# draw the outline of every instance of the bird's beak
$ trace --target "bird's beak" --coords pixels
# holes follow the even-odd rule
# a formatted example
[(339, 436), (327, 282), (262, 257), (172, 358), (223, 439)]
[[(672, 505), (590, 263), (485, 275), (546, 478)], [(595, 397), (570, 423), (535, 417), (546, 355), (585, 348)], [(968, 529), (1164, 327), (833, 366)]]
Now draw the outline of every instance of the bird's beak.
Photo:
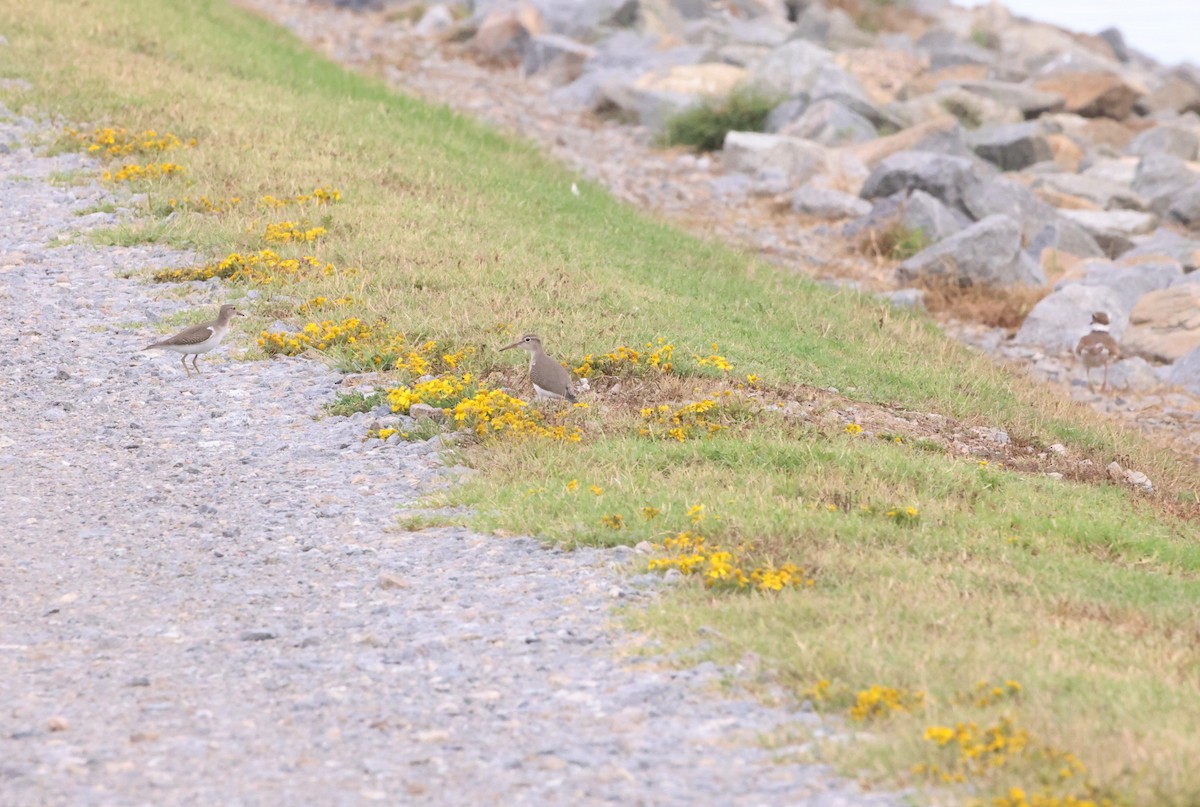
[(504, 347), (499, 349), (501, 353), (502, 352), (509, 349), (515, 348), (519, 345), (521, 340), (518, 340)]
[(247, 315), (246, 314), (240, 311), (235, 310), (235, 314), (240, 317), (244, 317)]

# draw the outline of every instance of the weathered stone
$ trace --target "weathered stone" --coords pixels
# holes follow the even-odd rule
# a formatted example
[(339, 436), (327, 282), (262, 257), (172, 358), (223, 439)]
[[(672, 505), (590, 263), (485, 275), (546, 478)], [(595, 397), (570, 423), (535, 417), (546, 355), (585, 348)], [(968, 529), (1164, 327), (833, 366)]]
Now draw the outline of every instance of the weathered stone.
[(1161, 216), (1167, 212), (1177, 197), (1199, 181), (1200, 177), (1189, 170), (1187, 163), (1176, 157), (1164, 154), (1149, 154), (1141, 159), (1138, 165), (1132, 187), (1141, 196), (1145, 199), (1150, 209)]
[(530, 38), (546, 32), (546, 26), (539, 10), (529, 2), (522, 2), (512, 8), (497, 8), (486, 14), (469, 44), (472, 51), (478, 58), (487, 61), (507, 63), (516, 63), (520, 58)]
[(1104, 257), (1105, 253), (1093, 237), (1085, 229), (1071, 221), (1056, 216), (1053, 220), (1040, 230), (1036, 234), (1030, 241), (1027, 250), (1031, 255), (1041, 256), (1045, 250), (1050, 249), (1081, 258)]
[(1196, 272), (1200, 267), (1200, 240), (1189, 239), (1169, 230), (1160, 228), (1149, 237), (1138, 239), (1135, 247), (1121, 257), (1123, 262), (1131, 262), (1137, 260), (1157, 258), (1169, 258), (1179, 263), (1186, 272)]
[(1158, 87), (1139, 100), (1138, 109), (1147, 113), (1164, 112), (1178, 113), (1193, 112), (1200, 113), (1200, 88), (1183, 78), (1175, 75), (1170, 75)]
[(611, 26), (628, 27), (637, 20), (638, 0), (532, 0), (540, 11), (549, 30), (574, 38), (587, 38), (595, 35), (596, 29), (601, 26)]
[(801, 117), (809, 105), (810, 100), (806, 94), (785, 101), (776, 106), (768, 115), (763, 129), (768, 133), (780, 133), (785, 127)]
[(414, 27), (414, 33), (423, 38), (436, 40), (447, 36), (454, 27), (456, 22), (454, 15), (448, 6), (444, 4), (436, 4), (428, 8)]
[(1045, 91), (1029, 86), (989, 80), (960, 82), (956, 85), (967, 91), (990, 99), (1004, 105), (1016, 108), (1028, 119), (1035, 118), (1047, 113), (1062, 110), (1067, 102), (1061, 92)]
[(1146, 294), (1138, 302), (1130, 315), (1130, 326), (1121, 339), (1122, 350), (1155, 361), (1171, 362), (1181, 358), (1200, 346), (1200, 284), (1182, 284)]
[(1092, 312), (1105, 311), (1110, 315), (1112, 332), (1117, 335), (1124, 329), (1128, 318), (1128, 309), (1121, 309), (1120, 296), (1106, 286), (1071, 283), (1055, 291), (1038, 302), (1026, 317), (1014, 338), (1016, 343), (1040, 345), (1050, 352), (1072, 352), (1080, 338), (1089, 332)]
[(953, 115), (964, 127), (973, 128), (990, 124), (1014, 124), (1024, 121), (1024, 115), (1014, 107), (1002, 104), (984, 96), (975, 94), (956, 86), (943, 88), (932, 93), (889, 105), (883, 110), (909, 127), (946, 114)]
[(755, 175), (767, 169), (781, 170), (793, 183), (801, 183), (824, 170), (827, 164), (827, 151), (820, 145), (798, 138), (751, 132), (729, 132), (725, 138), (723, 152), (725, 164), (729, 169)]
[(587, 61), (595, 55), (595, 49), (560, 34), (548, 34), (532, 37), (524, 52), (523, 69), (527, 75), (543, 74), (555, 84), (565, 84), (575, 80), (580, 76)]
[(1193, 184), (1173, 201), (1168, 211), (1169, 218), (1193, 230), (1200, 230), (1200, 181)]
[(1039, 195), (1048, 190), (1059, 193), (1080, 197), (1089, 201), (1098, 209), (1110, 210), (1115, 209), (1143, 211), (1147, 208), (1146, 202), (1126, 185), (1090, 176), (1071, 174), (1050, 174), (1037, 179), (1033, 186), (1033, 191)]
[(1093, 236), (1109, 257), (1116, 258), (1134, 247), (1133, 236), (1149, 233), (1157, 227), (1158, 219), (1154, 214), (1132, 211), (1106, 211), (1062, 210), (1059, 214), (1081, 226)]
[(964, 209), (963, 200), (968, 189), (981, 183), (975, 167), (968, 159), (926, 152), (908, 151), (895, 154), (883, 160), (872, 172), (865, 182), (860, 195), (869, 199), (891, 195), (902, 190), (923, 190), (949, 206)]
[(824, 48), (802, 39), (794, 39), (774, 51), (752, 69), (753, 84), (787, 97), (791, 97), (809, 93), (822, 66), (833, 64), (833, 54)]
[(794, 33), (795, 37), (822, 43), (824, 45), (837, 49), (870, 47), (874, 42), (874, 38), (858, 26), (845, 11), (840, 8), (814, 3), (807, 6), (797, 19)]
[(410, 408), (409, 413), (414, 419), (421, 420), (430, 420), (440, 422), (445, 420), (446, 415), (443, 409), (422, 403), (413, 403)]
[(1197, 347), (1175, 362), (1166, 376), (1166, 380), (1170, 383), (1181, 386), (1193, 393), (1200, 395), (1200, 347)]
[(869, 166), (874, 166), (891, 156), (903, 152), (918, 150), (919, 145), (935, 138), (961, 136), (962, 128), (956, 119), (948, 114), (924, 123), (852, 148), (853, 152)]
[(869, 120), (832, 99), (826, 98), (811, 104), (799, 118), (782, 129), (780, 134), (811, 140), (827, 146), (839, 146), (851, 143), (860, 143), (872, 140), (877, 136), (877, 131)]
[(1106, 260), (1092, 260), (1083, 265), (1083, 276), (1078, 282), (1084, 285), (1095, 285), (1104, 286), (1115, 292), (1120, 300), (1120, 311), (1132, 311), (1138, 300), (1147, 293), (1170, 287), (1175, 280), (1183, 276), (1183, 269), (1178, 263), (1171, 261), (1148, 261), (1144, 263), (1127, 264), (1123, 262), (1115, 264)]
[(899, 265), (897, 275), (901, 282), (907, 283), (921, 277), (944, 277), (961, 283), (999, 285), (1026, 284), (1040, 284), (1046, 282), (1041, 270), (1021, 249), (1021, 230), (1017, 222), (1005, 216), (997, 215), (985, 219), (920, 252)]
[(1038, 81), (1033, 84), (1035, 89), (1060, 95), (1065, 99), (1065, 110), (1086, 117), (1105, 117), (1122, 120), (1128, 117), (1141, 93), (1117, 75), (1108, 73), (1074, 72), (1063, 72)]
[(1055, 210), (1032, 194), (1024, 185), (1004, 177), (997, 177), (990, 180), (969, 185), (964, 192), (961, 208), (976, 221), (998, 214), (1014, 219), (1020, 226), (1023, 240), (1027, 242), (1042, 229), (1046, 223), (1055, 220)]
[(1140, 160), (1135, 157), (1121, 157), (1096, 159), (1082, 172), (1084, 176), (1104, 180), (1110, 182), (1132, 186), (1136, 176)]
[(911, 191), (901, 205), (900, 219), (905, 228), (911, 231), (920, 231), (930, 243), (936, 243), (960, 231), (971, 224), (970, 219), (960, 212), (949, 208), (936, 198), (919, 189)]
[(1053, 153), (1049, 143), (1037, 124), (1032, 121), (1018, 124), (984, 127), (968, 136), (968, 143), (976, 154), (1004, 171), (1019, 170), (1039, 162), (1053, 159)]
[(839, 219), (865, 215), (871, 211), (871, 204), (855, 195), (831, 189), (810, 185), (806, 185), (795, 192), (792, 197), (791, 204), (793, 211), (800, 214), (829, 219)]
[(1200, 135), (1189, 129), (1177, 126), (1161, 125), (1152, 129), (1146, 130), (1135, 137), (1126, 148), (1126, 153), (1139, 156), (1145, 156), (1149, 154), (1166, 154), (1186, 161), (1196, 159), (1200, 143)]
[(639, 78), (634, 84), (635, 88), (646, 91), (698, 96), (725, 96), (735, 87), (746, 79), (748, 74), (745, 69), (729, 65), (714, 63), (702, 63), (690, 65), (679, 65), (653, 71)]
[(1084, 150), (1070, 138), (1064, 135), (1055, 133), (1047, 135), (1047, 141), (1050, 146), (1054, 162), (1064, 170), (1073, 173), (1078, 172), (1083, 162)]

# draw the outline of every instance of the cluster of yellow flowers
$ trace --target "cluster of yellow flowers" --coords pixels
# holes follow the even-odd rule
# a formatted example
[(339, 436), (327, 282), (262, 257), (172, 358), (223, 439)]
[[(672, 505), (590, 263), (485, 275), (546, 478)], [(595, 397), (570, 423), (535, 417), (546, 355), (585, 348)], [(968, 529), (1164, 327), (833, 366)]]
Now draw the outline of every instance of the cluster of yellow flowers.
[(185, 210), (210, 214), (217, 214), (227, 212), (242, 202), (240, 197), (212, 199), (206, 196), (194, 197), (169, 198), (167, 205), (173, 210)]
[(993, 807), (1114, 807), (1114, 803), (1108, 798), (1095, 799), (1087, 797), (1081, 797), (1070, 794), (1063, 796), (1057, 796), (1046, 790), (1029, 794), (1021, 787), (1011, 787), (1006, 795), (994, 797), (990, 803)]
[(660, 337), (654, 342), (646, 342), (644, 352), (622, 345), (602, 355), (587, 354), (578, 366), (574, 368), (575, 374), (582, 378), (589, 378), (601, 375), (628, 376), (639, 375), (651, 370), (669, 374), (675, 369), (672, 361), (674, 346)]
[[(709, 545), (703, 536), (691, 530), (685, 530), (663, 541), (660, 548), (667, 554), (648, 560), (648, 571), (678, 570), (685, 575), (701, 575), (707, 588), (752, 589), (763, 591), (779, 591), (788, 587), (811, 587), (815, 582), (806, 576), (803, 569), (791, 563), (755, 565), (746, 546), (737, 546), (731, 550), (715, 545)], [(693, 523), (698, 523), (697, 515), (704, 517), (693, 508)]]
[(267, 209), (276, 209), (292, 205), (303, 205), (309, 203), (320, 205), (336, 203), (342, 199), (341, 190), (327, 186), (314, 189), (311, 193), (281, 198), (270, 195), (264, 195), (259, 200), (260, 207)]
[(449, 374), (413, 385), (394, 388), (388, 392), (388, 400), (393, 412), (407, 414), (413, 404), (422, 403), (444, 409), (451, 407), (464, 398), (470, 395), (474, 388), (472, 377), (469, 373), (459, 377)]
[(1019, 682), (1009, 679), (1002, 685), (993, 685), (986, 680), (977, 682), (973, 690), (958, 694), (955, 699), (959, 704), (970, 705), (983, 708), (1004, 701), (1016, 699), (1021, 693), (1023, 688)]
[(142, 165), (136, 164), (127, 164), (115, 172), (106, 170), (103, 175), (104, 181), (121, 182), (160, 178), (183, 173), (186, 168), (176, 163), (165, 162)]
[(309, 321), (300, 331), (295, 333), (262, 331), (257, 344), (269, 354), (295, 355), (311, 348), (325, 350), (335, 344), (354, 345), (371, 337), (372, 330), (357, 318), (351, 317), (338, 322), (327, 320), (318, 323)]
[[(991, 726), (981, 727), (973, 722), (958, 722), (954, 726), (936, 725), (927, 727), (924, 733), (925, 740), (944, 750), (944, 765), (917, 765), (911, 772), (944, 783), (961, 783), (988, 776), (1015, 759), (1032, 762), (1044, 769), (1043, 781), (1048, 782), (1052, 777), (1063, 783), (1069, 783), (1086, 773), (1086, 765), (1074, 755), (1035, 742), (1028, 731), (1019, 727), (1010, 717), (1003, 717)], [(1080, 807), (1095, 802), (1073, 795), (1054, 795), (1053, 788), (1046, 786), (1036, 802), (1029, 800), (1022, 791), (1021, 799), (1013, 800), (1011, 790), (1007, 801), (1002, 797), (993, 803), (1009, 805), (1027, 805), (1072, 804)]]
[(538, 410), (529, 408), (526, 402), (511, 396), (501, 390), (480, 389), (476, 394), (460, 401), (454, 407), (452, 413), (456, 427), (461, 430), (473, 431), (481, 437), (502, 435), (511, 436), (534, 436), (570, 442), (580, 442), (582, 437), (581, 430), (561, 424), (547, 425), (543, 416)]
[(676, 407), (665, 404), (643, 408), (640, 413), (644, 421), (638, 432), (643, 437), (673, 439), (681, 442), (696, 436), (712, 436), (725, 427), (713, 420), (722, 414), (718, 403), (710, 398)]
[(163, 269), (153, 274), (153, 279), (158, 282), (204, 281), (214, 277), (235, 281), (243, 281), (258, 284), (264, 284), (286, 278), (293, 278), (316, 273), (328, 276), (340, 272), (332, 264), (323, 262), (312, 256), (285, 259), (268, 248), (255, 253), (232, 253), (216, 263), (177, 269)]
[(702, 356), (694, 354), (693, 358), (700, 367), (712, 367), (722, 372), (728, 372), (732, 371), (733, 367), (725, 358), (717, 353), (719, 349), (717, 343), (712, 343), (711, 347), (712, 353), (708, 356)]
[(863, 430), (862, 426), (856, 423), (850, 423), (845, 426), (845, 432), (852, 436), (858, 436), (862, 434)]
[(193, 147), (197, 144), (194, 138), (185, 141), (176, 135), (169, 132), (160, 133), (154, 130), (145, 130), (141, 132), (133, 132), (121, 127), (94, 128), (90, 133), (68, 128), (66, 132), (68, 137), (84, 147), (88, 153), (110, 158), (136, 154), (159, 153), (178, 148)]
[(903, 508), (894, 508), (890, 509), (886, 512), (886, 516), (897, 524), (903, 526), (914, 526), (919, 523), (920, 519), (919, 509), (915, 507), (910, 506)]
[(269, 243), (290, 243), (294, 242), (303, 243), (312, 242), (327, 234), (327, 229), (323, 227), (314, 227), (306, 228), (294, 221), (283, 221), (276, 223), (269, 223), (263, 234), (263, 239)]
[(850, 710), (850, 716), (853, 720), (862, 721), (884, 718), (896, 713), (910, 713), (921, 709), (925, 702), (925, 692), (912, 690), (874, 685), (868, 689), (860, 691), (856, 694), (855, 703)]
[(323, 296), (319, 296), (309, 300), (297, 307), (297, 313), (304, 314), (312, 313), (316, 311), (342, 307), (353, 303), (353, 298), (348, 296), (332, 299)]

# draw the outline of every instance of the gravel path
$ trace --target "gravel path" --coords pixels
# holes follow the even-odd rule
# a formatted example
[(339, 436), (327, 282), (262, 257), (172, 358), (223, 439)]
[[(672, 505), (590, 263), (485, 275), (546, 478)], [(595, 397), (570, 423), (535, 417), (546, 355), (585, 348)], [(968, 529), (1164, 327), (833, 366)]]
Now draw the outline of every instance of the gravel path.
[(97, 184), (52, 185), (52, 174), (96, 168), (80, 155), (43, 156), (23, 144), (46, 130), (0, 110), (0, 379), (0, 805), (332, 805), (365, 803), (462, 805), (707, 804), (893, 804), (898, 797), (864, 795), (822, 767), (779, 764), (755, 742), (758, 732), (804, 723), (823, 733), (818, 717), (714, 694), (724, 672), (709, 664), (679, 672), (625, 656), (634, 639), (613, 627), (613, 605), (652, 595), (650, 582), (617, 569), (630, 550), (556, 552), (530, 539), (502, 539), (449, 529), (411, 534), (395, 529), (395, 510), (449, 475), (430, 444), (365, 444), (363, 418), (313, 418), (341, 380), (315, 361), (229, 361), (248, 340), (243, 332), (201, 362), (205, 376), (187, 379), (172, 354), (137, 352), (160, 332), (152, 324), (173, 311), (223, 302), (220, 287), (199, 286), (187, 298), (124, 276), (195, 258), (160, 247), (104, 248), (79, 234), (127, 213), (79, 213), (112, 197)]

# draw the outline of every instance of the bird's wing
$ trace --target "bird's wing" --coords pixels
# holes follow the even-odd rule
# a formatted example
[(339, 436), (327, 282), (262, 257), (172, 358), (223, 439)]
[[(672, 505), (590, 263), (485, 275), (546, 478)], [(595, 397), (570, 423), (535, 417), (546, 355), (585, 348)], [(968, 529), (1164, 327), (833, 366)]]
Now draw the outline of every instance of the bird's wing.
[(152, 346), (184, 346), (200, 344), (211, 338), (214, 332), (213, 324), (207, 323), (192, 326), (165, 340), (159, 342)]

